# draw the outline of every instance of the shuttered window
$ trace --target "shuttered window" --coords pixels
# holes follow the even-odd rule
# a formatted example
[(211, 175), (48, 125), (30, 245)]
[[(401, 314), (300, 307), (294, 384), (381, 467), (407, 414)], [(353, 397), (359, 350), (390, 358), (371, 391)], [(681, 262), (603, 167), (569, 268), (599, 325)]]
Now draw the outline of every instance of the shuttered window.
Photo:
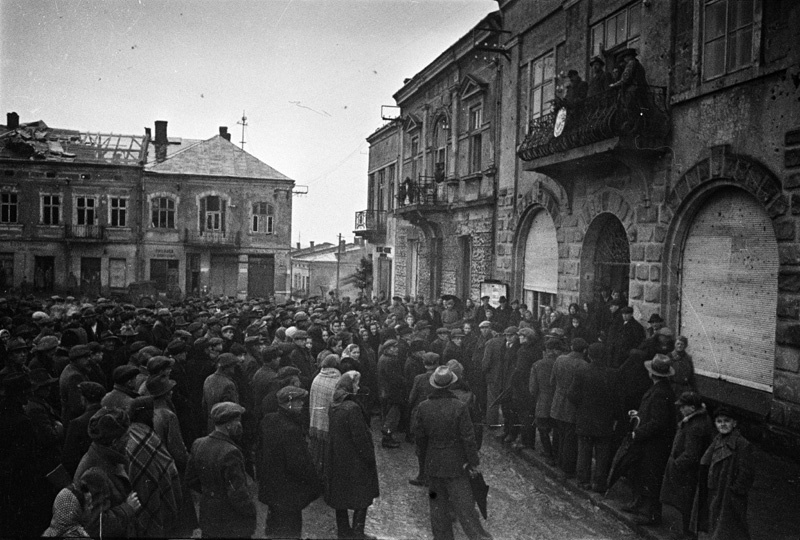
[(778, 251), (772, 223), (760, 204), (744, 191), (730, 189), (712, 197), (694, 219), (685, 244), (682, 263), (680, 330), (688, 339), (688, 351), (692, 354), (696, 373), (771, 392), (773, 381), (777, 301)]
[(557, 294), (558, 274), (558, 246), (556, 236), (556, 230), (552, 219), (546, 211), (540, 211), (534, 218), (529, 229), (525, 247), (524, 262), (524, 282), (523, 286), (525, 290), (553, 294)]

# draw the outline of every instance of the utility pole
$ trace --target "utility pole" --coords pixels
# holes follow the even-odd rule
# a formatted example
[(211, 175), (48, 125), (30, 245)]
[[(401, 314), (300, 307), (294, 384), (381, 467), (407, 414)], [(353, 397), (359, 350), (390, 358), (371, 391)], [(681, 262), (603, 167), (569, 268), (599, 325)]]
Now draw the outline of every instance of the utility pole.
[(242, 151), (244, 149), (245, 141), (245, 128), (248, 124), (247, 123), (247, 118), (245, 114), (245, 112), (243, 109), (243, 115), (241, 119), (242, 120), (236, 123), (242, 126), (242, 138), (240, 142)]
[(338, 235), (337, 256), (336, 254), (337, 261), (336, 270), (336, 298), (338, 302), (339, 296), (340, 269), (341, 255), (342, 236), (340, 232)]

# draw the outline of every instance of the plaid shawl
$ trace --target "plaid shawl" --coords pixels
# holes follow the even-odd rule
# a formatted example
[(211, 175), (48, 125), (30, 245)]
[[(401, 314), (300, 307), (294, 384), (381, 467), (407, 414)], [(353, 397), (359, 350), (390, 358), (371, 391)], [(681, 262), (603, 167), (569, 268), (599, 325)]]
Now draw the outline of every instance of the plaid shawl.
[(181, 490), (178, 472), (174, 461), (160, 439), (150, 427), (140, 423), (132, 423), (128, 431), (128, 441), (125, 449), (130, 462), (128, 471), (133, 491), (137, 492), (142, 507), (136, 516), (138, 533), (142, 535), (155, 536), (164, 536), (164, 532), (174, 521), (177, 515), (181, 499)]

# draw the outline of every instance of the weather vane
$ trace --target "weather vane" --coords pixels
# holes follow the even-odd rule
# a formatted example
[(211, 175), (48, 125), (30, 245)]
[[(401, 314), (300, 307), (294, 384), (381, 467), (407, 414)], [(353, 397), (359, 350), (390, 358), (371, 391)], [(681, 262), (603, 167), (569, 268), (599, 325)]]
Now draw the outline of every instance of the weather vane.
[(240, 142), (242, 150), (244, 149), (245, 141), (245, 128), (248, 124), (247, 123), (247, 118), (245, 114), (245, 112), (243, 109), (243, 115), (241, 119), (242, 120), (236, 123), (242, 126), (242, 138)]

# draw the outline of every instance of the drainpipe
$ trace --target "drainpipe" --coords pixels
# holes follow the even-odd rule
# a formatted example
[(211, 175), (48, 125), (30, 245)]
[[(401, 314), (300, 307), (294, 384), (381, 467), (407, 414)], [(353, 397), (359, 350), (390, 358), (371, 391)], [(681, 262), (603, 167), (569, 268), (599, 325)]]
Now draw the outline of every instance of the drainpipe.
[[(494, 152), (495, 173), (493, 176), (493, 195), (494, 199), (492, 224), (491, 243), (492, 253), (496, 253), (497, 241), (497, 225), (499, 198), (499, 163), (502, 131), (501, 120), (502, 116), (501, 112), (502, 102), (502, 65), (499, 60), (495, 57), (496, 68), (495, 95), (494, 127), (495, 131)], [(514, 201), (516, 197), (517, 182), (516, 165), (517, 160), (515, 159), (514, 194), (512, 198)], [(492, 278), (494, 275), (494, 271), (492, 271)]]

